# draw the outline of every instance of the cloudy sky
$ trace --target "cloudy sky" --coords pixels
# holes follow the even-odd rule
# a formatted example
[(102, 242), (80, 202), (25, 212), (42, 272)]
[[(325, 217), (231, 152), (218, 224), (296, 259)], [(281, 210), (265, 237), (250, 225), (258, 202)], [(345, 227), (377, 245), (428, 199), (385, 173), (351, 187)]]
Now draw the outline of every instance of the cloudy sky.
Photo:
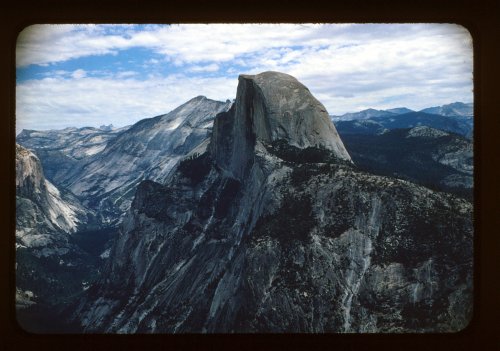
[(463, 27), (451, 24), (271, 24), (263, 25), (194, 24), (188, 25), (34, 25), (23, 30), (18, 37), (16, 55), (16, 109), (17, 133), (24, 129), (59, 129), (71, 126), (129, 125), (141, 119), (166, 113), (195, 96), (202, 95), (218, 100), (234, 99), (239, 73), (254, 74), (269, 70), (284, 72), (295, 76), (324, 104), (331, 116), (370, 108), (383, 109), (403, 106), (416, 110), (458, 101), (473, 102), (472, 69), (473, 61), (471, 36)]

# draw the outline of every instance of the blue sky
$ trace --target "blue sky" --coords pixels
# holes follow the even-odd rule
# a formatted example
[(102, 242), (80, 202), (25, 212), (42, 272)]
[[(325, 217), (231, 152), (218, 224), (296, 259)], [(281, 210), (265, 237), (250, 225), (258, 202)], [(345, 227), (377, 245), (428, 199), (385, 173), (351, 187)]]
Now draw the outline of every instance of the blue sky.
[(296, 77), (324, 104), (330, 114), (335, 115), (371, 108), (384, 109), (404, 106), (416, 110), (458, 101), (473, 102), (472, 69), (473, 65), (472, 40), (466, 29), (455, 24), (191, 24), (187, 25), (32, 25), (23, 30), (18, 37), (16, 52), (16, 131), (20, 132), (23, 128), (40, 130), (112, 124), (119, 127), (132, 124), (141, 119), (166, 113), (195, 96), (204, 95), (211, 99), (222, 100), (235, 98), (238, 74), (254, 74), (269, 70), (285, 72)]

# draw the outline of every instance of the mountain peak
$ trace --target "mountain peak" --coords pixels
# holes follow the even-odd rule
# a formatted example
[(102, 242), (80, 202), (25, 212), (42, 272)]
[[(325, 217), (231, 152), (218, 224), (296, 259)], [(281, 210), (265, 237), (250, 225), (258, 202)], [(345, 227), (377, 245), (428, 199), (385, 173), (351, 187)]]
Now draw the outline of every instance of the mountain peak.
[(395, 107), (397, 108), (393, 108), (385, 110), (385, 111), (390, 112), (396, 114), (402, 114), (407, 113), (414, 112), (414, 111), (405, 107)]
[(199, 101), (203, 100), (208, 99), (207, 97), (202, 95), (199, 95), (195, 97), (188, 101), (188, 102), (193, 101)]
[(435, 114), (452, 117), (473, 117), (474, 112), (473, 109), (473, 103), (454, 102), (446, 105), (432, 107), (421, 110), (423, 112)]
[(346, 113), (340, 116), (332, 116), (333, 120), (340, 121), (347, 121), (361, 119), (367, 119), (375, 117), (379, 117), (391, 115), (392, 116), (396, 115), (396, 113), (388, 110), (379, 110), (371, 108), (356, 112), (350, 113)]
[(302, 148), (313, 147), (320, 147), (330, 150), (340, 159), (351, 160), (324, 106), (310, 93), (309, 89), (292, 76), (279, 72), (269, 71), (254, 75), (240, 75), (238, 84), (236, 102), (228, 113), (221, 114), (216, 117), (211, 144), (212, 151), (219, 166), (228, 171), (237, 178), (241, 177), (248, 165), (248, 161), (253, 153), (253, 149), (257, 141), (268, 143), (279, 140), (283, 140), (296, 147)]

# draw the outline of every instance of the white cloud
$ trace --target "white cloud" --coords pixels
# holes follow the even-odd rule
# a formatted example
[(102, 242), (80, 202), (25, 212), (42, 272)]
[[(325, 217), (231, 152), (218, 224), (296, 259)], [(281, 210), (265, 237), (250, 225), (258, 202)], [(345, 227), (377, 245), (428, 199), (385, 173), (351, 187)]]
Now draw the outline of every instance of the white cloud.
[(363, 32), (345, 39), (343, 46), (335, 44), (316, 48), (312, 47), (294, 51), (294, 60), (285, 59), (289, 53), (279, 56), (273, 51), (261, 53), (251, 60), (255, 65), (250, 71), (256, 73), (269, 69), (284, 71), (298, 78), (324, 103), (330, 113), (335, 114), (357, 111), (360, 107), (389, 108), (395, 105), (387, 106), (388, 97), (399, 96), (399, 100), (392, 99), (393, 103), (416, 109), (457, 101), (472, 101), (472, 50), (468, 33), (460, 27), (452, 25), (424, 25), (412, 26), (394, 25), (385, 30), (392, 35), (382, 35), (383, 26), (375, 26)]
[(220, 62), (234, 60), (237, 56), (255, 52), (264, 48), (281, 47), (295, 45), (317, 46), (331, 40), (331, 35), (347, 25), (337, 25), (327, 32), (323, 30), (324, 26), (318, 25), (270, 24), (259, 25), (251, 24), (230, 25), (223, 24), (192, 24), (188, 25), (150, 26), (140, 31), (133, 31), (134, 26), (130, 26), (131, 30), (109, 34), (110, 25), (33, 25), (26, 28), (19, 34), (17, 46), (17, 67), (33, 64), (43, 64), (57, 62), (92, 55), (112, 54), (119, 50), (135, 47), (148, 48), (171, 59), (180, 63), (194, 63), (206, 61)]
[(202, 66), (195, 66), (188, 68), (188, 71), (197, 73), (198, 72), (214, 72), (219, 70), (219, 65), (212, 63), (213, 64)]
[(133, 77), (139, 75), (139, 73), (134, 71), (122, 71), (117, 73), (116, 73), (115, 77), (118, 79), (125, 78)]
[[(247, 64), (254, 65), (266, 59), (283, 64), (300, 59), (303, 50), (316, 50), (327, 47), (333, 51), (340, 49), (348, 50), (361, 46), (365, 48), (390, 42), (394, 45), (388, 53), (395, 60), (400, 52), (404, 54), (403, 46), (429, 40), (433, 41), (446, 42), (445, 46), (434, 46), (438, 52), (445, 50), (451, 45), (466, 47), (463, 42), (469, 40), (465, 29), (455, 25), (424, 24), (370, 25), (341, 25), (245, 24), (236, 25), (218, 24), (194, 24), (190, 25), (149, 26), (141, 30), (134, 30), (134, 26), (124, 26), (128, 31), (109, 30), (114, 26), (100, 25), (36, 25), (26, 28), (19, 37), (18, 46), (18, 65), (23, 66), (31, 63), (43, 64), (91, 55), (111, 54), (121, 50), (133, 47), (147, 48), (158, 54), (162, 54), (169, 60), (178, 64), (208, 62), (216, 63), (240, 60), (247, 55)], [(388, 58), (381, 52), (376, 50), (375, 55), (368, 55), (366, 59), (379, 60)], [(428, 52), (428, 58), (433, 56), (434, 52)], [(248, 62), (248, 57), (255, 62), (253, 64)], [(265, 53), (265, 58), (260, 56)]]
[(210, 98), (223, 101), (234, 98), (236, 90), (237, 81), (224, 78), (193, 78), (182, 76), (172, 76), (163, 78), (155, 78), (143, 81), (127, 77), (126, 79), (85, 77), (85, 79), (66, 79), (61, 77), (27, 81), (17, 85), (16, 116), (16, 132), (26, 129), (56, 129), (72, 126), (80, 127), (87, 126), (97, 126), (111, 123), (116, 126), (122, 126), (132, 124), (141, 119), (166, 113), (192, 98), (198, 95), (204, 95)]
[(283, 24), (252, 25), (248, 24), (239, 25), (211, 24), (199, 24), (197, 25), (177, 25), (159, 28), (153, 32), (143, 32), (133, 36), (131, 40), (137, 45), (149, 47), (159, 53), (167, 55), (183, 62), (192, 63), (205, 61), (226, 62), (234, 59), (238, 56), (255, 52), (265, 48), (282, 47), (292, 45), (317, 45), (317, 40), (303, 41), (317, 26), (304, 27), (295, 25)]
[[(236, 74), (241, 73), (258, 73), (269, 69), (290, 73), (304, 83), (332, 114), (358, 111), (365, 108), (389, 108), (399, 106), (417, 109), (458, 101), (472, 102), (472, 50), (470, 34), (463, 28), (453, 24), (335, 25), (249, 25), (200, 24), (164, 26), (151, 25), (143, 27), (94, 25), (88, 26), (66, 25), (52, 26), (48, 25), (30, 26), (21, 33), (17, 47), (17, 63), (19, 67), (31, 64), (46, 65), (91, 55), (116, 54), (125, 49), (135, 47), (148, 49), (152, 56), (142, 61), (143, 68), (153, 67), (147, 81), (139, 79), (141, 74), (128, 67), (128, 59), (119, 61), (122, 71), (114, 72), (104, 71), (96, 78), (97, 72), (83, 69), (54, 71), (43, 79), (21, 82), (18, 86), (18, 122), (28, 128), (57, 128), (65, 121), (81, 125), (99, 125), (106, 121), (118, 125), (133, 123), (139, 119), (167, 112), (196, 95), (217, 99), (233, 98), (236, 92)], [(185, 74), (162, 76), (161, 69), (165, 66), (174, 67)], [(196, 73), (196, 78), (189, 77), (189, 73)]]
[(32, 64), (44, 65), (45, 64), (64, 61), (76, 58), (92, 55), (100, 55), (113, 53), (116, 49), (126, 47), (126, 40), (118, 36), (108, 36), (102, 37), (103, 34), (102, 29), (95, 25), (31, 25), (20, 32), (17, 40), (16, 51), (16, 65), (20, 67)]
[(86, 74), (85, 70), (81, 69), (77, 69), (71, 74), (72, 78), (77, 79), (83, 78), (87, 75)]

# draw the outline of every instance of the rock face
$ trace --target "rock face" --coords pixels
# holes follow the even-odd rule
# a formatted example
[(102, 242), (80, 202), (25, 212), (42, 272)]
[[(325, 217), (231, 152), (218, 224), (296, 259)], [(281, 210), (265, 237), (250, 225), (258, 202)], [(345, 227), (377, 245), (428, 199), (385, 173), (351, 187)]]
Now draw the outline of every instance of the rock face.
[(79, 224), (88, 222), (88, 211), (70, 193), (63, 193), (51, 183), (45, 179), (39, 159), (30, 151), (16, 144), (16, 218), (17, 222), (16, 229), (16, 236), (19, 240), (21, 245), (31, 247), (40, 245), (45, 246), (52, 243), (54, 239), (53, 233), (61, 232), (68, 233), (76, 232)]
[(145, 181), (140, 184), (119, 236), (112, 249), (102, 276), (75, 305), (72, 320), (87, 332), (150, 333), (194, 332), (395, 332), (457, 331), (466, 326), (471, 316), (472, 300), (472, 205), (467, 201), (393, 178), (372, 175), (358, 170), (352, 163), (322, 106), (292, 77), (274, 72), (240, 77), (236, 102), (229, 111), (217, 115), (209, 146), (199, 147), (175, 167), (163, 183)]
[(71, 177), (62, 183), (78, 196), (86, 200), (89, 206), (100, 210), (104, 222), (116, 223), (120, 216), (128, 210), (137, 186), (144, 179), (163, 181), (180, 158), (206, 139), (211, 128), (216, 114), (229, 108), (230, 102), (218, 102), (199, 96), (189, 101), (167, 114), (153, 118), (141, 120), (109, 142), (104, 150), (92, 158), (73, 173)]
[(45, 178), (39, 159), (30, 151), (16, 144), (16, 306), (18, 310), (18, 321), (29, 330), (33, 331), (29, 322), (34, 318), (33, 309), (38, 310), (46, 308), (54, 314), (59, 303), (70, 295), (80, 291), (82, 279), (86, 279), (95, 272), (88, 257), (74, 242), (73, 237), (77, 231), (84, 230), (93, 223), (94, 213), (86, 208), (69, 192), (57, 188)]
[(327, 149), (341, 159), (351, 160), (332, 123), (324, 106), (316, 99), (312, 95), (307, 88), (290, 75), (276, 72), (265, 72), (257, 75), (240, 75), (237, 92), (236, 103), (228, 113), (220, 115), (215, 121), (212, 141), (210, 147), (214, 158), (218, 166), (230, 173), (233, 178), (241, 179), (249, 169), (256, 142), (271, 143), (275, 141), (282, 140), (291, 145), (301, 148), (313, 146)]
[(72, 172), (74, 168), (83, 163), (92, 156), (104, 150), (108, 142), (122, 132), (127, 129), (127, 127), (116, 129), (109, 126), (104, 126), (100, 128), (85, 127), (83, 128), (66, 128), (62, 130), (50, 130), (46, 131), (24, 130), (16, 137), (16, 141), (24, 147), (34, 151), (41, 162), (45, 176), (50, 182), (57, 185), (64, 181)]
[[(26, 145), (33, 145), (36, 152), (42, 157), (53, 172), (58, 185), (68, 189), (83, 201), (85, 205), (97, 212), (103, 225), (116, 225), (124, 213), (129, 209), (137, 185), (144, 179), (163, 181), (180, 158), (197, 146), (206, 138), (211, 130), (216, 113), (228, 110), (232, 103), (215, 101), (199, 95), (167, 114), (142, 120), (130, 127), (109, 131), (94, 128), (70, 129), (57, 133), (53, 131), (48, 137), (46, 132), (23, 131), (20, 136), (20, 141)], [(54, 134), (61, 135), (68, 145), (53, 143), (52, 148), (42, 142)]]

